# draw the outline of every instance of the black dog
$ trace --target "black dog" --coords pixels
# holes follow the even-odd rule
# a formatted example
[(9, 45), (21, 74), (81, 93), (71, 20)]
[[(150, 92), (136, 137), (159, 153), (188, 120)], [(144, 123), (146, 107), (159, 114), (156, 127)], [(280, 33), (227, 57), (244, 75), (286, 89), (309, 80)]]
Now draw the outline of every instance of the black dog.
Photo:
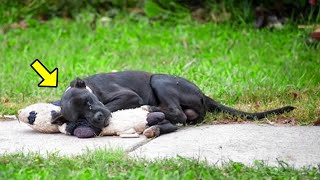
[[(260, 119), (272, 114), (280, 114), (291, 111), (295, 107), (288, 106), (268, 111), (256, 113), (249, 113), (237, 110), (223, 105), (215, 101), (209, 97), (203, 94), (201, 90), (194, 84), (183, 78), (164, 74), (151, 74), (146, 72), (134, 71), (121, 72), (98, 74), (82, 79), (77, 79), (71, 82), (69, 87), (64, 93), (60, 102), (61, 108), (61, 114), (53, 121), (59, 121), (63, 118), (63, 121), (75, 122), (81, 119), (85, 119), (88, 123), (97, 128), (102, 128), (108, 125), (108, 121), (111, 113), (117, 110), (139, 107), (143, 105), (151, 105), (150, 111), (162, 111), (169, 123), (175, 124), (179, 123), (186, 124), (194, 124), (200, 122), (204, 119), (206, 112), (225, 112), (235, 116), (240, 116), (247, 119)], [(170, 132), (175, 130), (176, 128), (168, 129), (162, 132)], [(160, 128), (169, 126), (165, 124), (159, 124)], [(170, 127), (175, 127), (170, 124)]]

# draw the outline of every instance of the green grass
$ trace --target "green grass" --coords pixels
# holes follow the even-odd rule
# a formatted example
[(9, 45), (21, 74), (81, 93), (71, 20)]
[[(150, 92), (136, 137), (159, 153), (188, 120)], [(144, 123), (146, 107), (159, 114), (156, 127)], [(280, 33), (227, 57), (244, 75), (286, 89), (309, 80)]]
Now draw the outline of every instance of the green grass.
[[(307, 31), (298, 29), (290, 24), (281, 30), (273, 31), (267, 29), (261, 30), (253, 29), (251, 25), (221, 24), (201, 24), (194, 22), (181, 22), (177, 24), (158, 22), (152, 22), (143, 18), (139, 19), (119, 17), (104, 25), (99, 22), (95, 30), (90, 28), (91, 14), (83, 13), (77, 17), (75, 21), (63, 19), (53, 19), (43, 24), (31, 19), (26, 20), (30, 26), (26, 29), (12, 29), (6, 33), (1, 33), (4, 26), (0, 26), (0, 93), (0, 114), (15, 114), (17, 110), (29, 104), (41, 101), (53, 101), (59, 99), (69, 82), (77, 77), (83, 77), (100, 72), (108, 72), (114, 70), (142, 70), (157, 73), (167, 73), (184, 77), (192, 81), (200, 87), (206, 94), (227, 105), (249, 111), (259, 111), (274, 108), (285, 105), (292, 105), (297, 107), (296, 111), (284, 115), (270, 118), (270, 120), (285, 119), (293, 119), (299, 124), (310, 124), (319, 118), (320, 90), (320, 56), (319, 45), (311, 46), (306, 43)], [(117, 179), (247, 179), (315, 179), (320, 178), (318, 169), (304, 169), (296, 170), (289, 167), (274, 168), (258, 163), (251, 168), (238, 163), (228, 164), (222, 167), (210, 166), (202, 162), (188, 160), (181, 158), (162, 161), (157, 161), (152, 163), (142, 160), (137, 161), (129, 158), (122, 152), (97, 151), (70, 158), (62, 157), (52, 154), (45, 158), (37, 154), (24, 155), (18, 154), (0, 155), (0, 179), (92, 179), (96, 177), (102, 179), (112, 178)], [(59, 88), (39, 88), (37, 85), (41, 80), (29, 65), (36, 59), (40, 59), (50, 70), (59, 67)], [(230, 117), (221, 115), (207, 115), (206, 123), (223, 120)]]
[[(290, 25), (281, 30), (272, 31), (267, 29), (257, 30), (250, 25), (222, 24), (202, 24), (194, 22), (182, 22), (174, 25), (169, 23), (157, 22), (151, 22), (146, 19), (118, 18), (104, 25), (99, 21), (96, 30), (90, 29), (91, 14), (83, 13), (77, 17), (75, 21), (64, 19), (56, 19), (43, 23), (33, 20), (27, 20), (29, 27), (25, 29), (12, 29), (0, 36), (1, 99), (0, 110), (1, 114), (15, 113), (19, 109), (29, 104), (41, 101), (51, 101), (59, 99), (69, 82), (77, 77), (84, 77), (96, 73), (114, 70), (142, 70), (157, 73), (167, 73), (184, 77), (192, 81), (200, 87), (206, 94), (227, 105), (250, 111), (259, 111), (274, 108), (285, 105), (293, 105), (298, 109), (279, 118), (293, 118), (299, 124), (309, 124), (315, 121), (319, 115), (320, 93), (320, 55), (319, 46), (309, 46), (306, 42), (307, 32)], [(50, 70), (59, 67), (59, 88), (40, 88), (36, 86), (41, 80), (37, 74), (31, 69), (30, 64), (36, 59), (40, 59)], [(208, 122), (222, 118), (219, 116), (208, 116)], [(276, 117), (271, 117), (272, 121)]]
[(57, 154), (50, 154), (45, 157), (35, 154), (24, 155), (22, 154), (13, 154), (0, 156), (0, 178), (8, 180), (11, 179), (153, 179), (242, 179), (316, 179), (320, 178), (320, 173), (318, 168), (311, 168), (295, 169), (284, 164), (278, 167), (265, 166), (262, 162), (256, 162), (254, 166), (248, 167), (240, 163), (229, 163), (222, 166), (209, 166), (206, 162), (179, 158), (150, 162), (143, 160), (135, 160), (126, 156), (123, 152), (117, 151), (112, 151), (98, 150), (93, 152), (89, 152), (83, 155), (71, 157), (58, 156)]

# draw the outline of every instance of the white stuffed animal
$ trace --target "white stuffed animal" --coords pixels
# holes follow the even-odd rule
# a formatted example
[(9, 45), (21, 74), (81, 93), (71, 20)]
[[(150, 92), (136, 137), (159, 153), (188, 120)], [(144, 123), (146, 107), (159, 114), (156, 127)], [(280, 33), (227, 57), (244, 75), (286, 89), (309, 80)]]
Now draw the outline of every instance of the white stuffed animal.
[[(105, 136), (116, 135), (122, 137), (139, 137), (139, 134), (143, 133), (147, 137), (154, 137), (160, 135), (160, 129), (155, 126), (147, 127), (148, 123), (147, 119), (148, 115), (154, 114), (148, 118), (154, 122), (157, 121), (161, 122), (165, 118), (163, 113), (159, 112), (150, 113), (147, 111), (148, 107), (147, 106), (143, 106), (138, 108), (132, 109), (120, 110), (112, 113), (112, 118), (111, 118), (108, 126), (102, 129), (100, 136)], [(52, 120), (52, 113), (59, 113), (61, 109), (60, 107), (52, 104), (46, 103), (37, 103), (26, 107), (26, 108), (19, 110), (19, 114), (18, 116), (19, 120), (27, 124), (36, 131), (44, 133), (57, 133), (74, 134), (69, 132), (68, 132), (66, 123), (60, 126), (55, 124), (51, 124)], [(88, 137), (85, 135), (78, 135), (75, 131), (74, 135), (78, 137)]]

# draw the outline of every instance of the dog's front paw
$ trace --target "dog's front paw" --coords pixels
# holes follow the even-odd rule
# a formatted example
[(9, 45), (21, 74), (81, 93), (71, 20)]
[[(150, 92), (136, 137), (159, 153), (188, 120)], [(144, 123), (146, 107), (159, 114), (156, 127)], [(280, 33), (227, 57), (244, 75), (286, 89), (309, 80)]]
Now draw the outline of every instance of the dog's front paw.
[(74, 131), (74, 135), (79, 138), (91, 138), (96, 136), (96, 135), (93, 129), (89, 127), (81, 126), (77, 127)]

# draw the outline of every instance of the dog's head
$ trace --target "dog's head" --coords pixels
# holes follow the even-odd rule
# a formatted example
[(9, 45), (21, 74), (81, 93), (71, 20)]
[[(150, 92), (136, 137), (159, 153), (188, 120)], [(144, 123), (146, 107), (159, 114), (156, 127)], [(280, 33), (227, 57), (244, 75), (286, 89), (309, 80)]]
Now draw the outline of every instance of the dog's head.
[(61, 104), (61, 113), (55, 116), (52, 123), (60, 124), (66, 122), (88, 121), (86, 122), (96, 128), (103, 128), (108, 126), (110, 117), (111, 117), (111, 112), (101, 103), (97, 97), (82, 79), (77, 78), (77, 79), (70, 83), (70, 87), (66, 90), (61, 99), (60, 106)]

